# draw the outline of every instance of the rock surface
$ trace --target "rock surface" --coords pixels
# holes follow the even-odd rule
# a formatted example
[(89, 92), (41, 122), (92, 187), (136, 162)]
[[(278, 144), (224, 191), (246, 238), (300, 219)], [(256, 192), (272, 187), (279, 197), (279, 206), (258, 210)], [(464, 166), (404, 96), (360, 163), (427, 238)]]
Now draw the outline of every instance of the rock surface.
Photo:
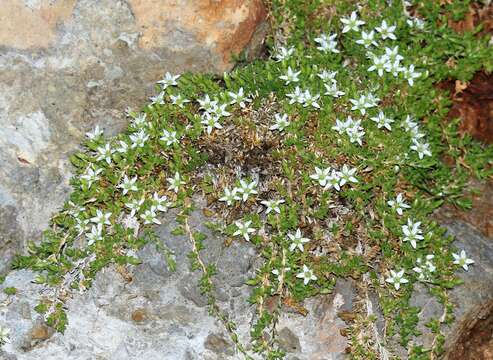
[(24, 248), (27, 239), (37, 239), (51, 216), (67, 198), (69, 173), (68, 155), (75, 150), (86, 132), (98, 124), (108, 134), (116, 133), (125, 126), (124, 108), (139, 108), (147, 97), (153, 93), (155, 83), (165, 72), (180, 73), (186, 71), (222, 73), (233, 66), (233, 55), (245, 50), (252, 55), (259, 49), (266, 29), (265, 10), (260, 0), (117, 0), (2, 0), (0, 8), (0, 256), (0, 272), (4, 270), (13, 253)]
[[(243, 359), (236, 351), (223, 325), (208, 314), (206, 304), (196, 285), (200, 274), (190, 272), (187, 255), (191, 248), (186, 236), (172, 236), (171, 231), (177, 226), (171, 213), (157, 230), (160, 240), (176, 253), (177, 272), (169, 272), (165, 260), (152, 245), (148, 245), (137, 254), (143, 264), (129, 268), (130, 276), (123, 278), (116, 268), (110, 268), (99, 274), (92, 288), (84, 294), (76, 294), (68, 303), (68, 313), (69, 325), (64, 335), (55, 333), (43, 324), (41, 316), (32, 309), (41, 294), (41, 287), (30, 282), (35, 274), (27, 271), (17, 271), (10, 273), (0, 288), (0, 324), (11, 328), (11, 343), (4, 346), (0, 353), (0, 359), (32, 360), (37, 359), (63, 360), (78, 359), (125, 359), (172, 360), (183, 359), (198, 360)], [(316, 297), (305, 302), (304, 307), (309, 311), (306, 317), (293, 313), (284, 313), (279, 324), (281, 342), (288, 354), (287, 359), (310, 360), (341, 359), (346, 345), (346, 339), (340, 335), (340, 330), (346, 326), (336, 315), (340, 309), (352, 305), (354, 290), (349, 283), (340, 282), (332, 294)], [(191, 217), (189, 221), (191, 228), (207, 234), (202, 257), (206, 263), (215, 263), (218, 269), (217, 294), (220, 306), (237, 323), (241, 341), (246, 345), (251, 322), (254, 318), (254, 309), (247, 301), (250, 289), (243, 282), (253, 275), (258, 258), (250, 243), (236, 241), (226, 248), (223, 239), (213, 234), (201, 224), (206, 220), (198, 210)], [(17, 287), (17, 294), (8, 296), (2, 291), (7, 287)]]

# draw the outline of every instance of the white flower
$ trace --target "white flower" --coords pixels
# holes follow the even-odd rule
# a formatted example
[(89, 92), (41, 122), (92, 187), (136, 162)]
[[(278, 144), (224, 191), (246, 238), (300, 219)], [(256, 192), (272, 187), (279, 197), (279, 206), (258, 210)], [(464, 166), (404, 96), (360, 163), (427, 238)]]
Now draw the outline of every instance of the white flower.
[(357, 99), (351, 99), (349, 100), (352, 104), (351, 110), (356, 111), (354, 110), (359, 110), (362, 115), (366, 115), (366, 109), (374, 106), (372, 101), (369, 100), (366, 95), (362, 95)]
[(310, 281), (314, 281), (318, 279), (317, 278), (314, 274), (312, 270), (310, 269), (305, 265), (303, 265), (303, 269), (302, 272), (299, 273), (295, 276), (298, 278), (303, 279), (304, 283), (304, 285), (307, 285)]
[(203, 114), (201, 124), (205, 125), (206, 132), (210, 135), (212, 133), (213, 129), (222, 129), (222, 125), (219, 123), (219, 119), (216, 115), (211, 115), (207, 112)]
[(365, 133), (360, 125), (361, 121), (359, 120), (353, 123), (350, 127), (346, 128), (346, 132), (349, 137), (350, 142), (353, 143), (358, 143), (361, 147), (362, 145), (362, 140)]
[(161, 223), (157, 217), (156, 213), (151, 209), (150, 210), (146, 210), (140, 217), (144, 220), (144, 224), (152, 224), (152, 223), (160, 225)]
[(276, 113), (274, 116), (275, 120), (275, 124), (269, 127), (271, 128), (268, 129), (273, 130), (277, 130), (281, 132), (284, 131), (285, 128), (290, 125), (290, 122), (287, 114), (282, 114)]
[(358, 18), (357, 14), (354, 10), (349, 18), (343, 18), (342, 17), (341, 22), (345, 25), (342, 30), (342, 34), (350, 31), (359, 31), (359, 26), (360, 26), (366, 23), (362, 20), (358, 20)]
[(317, 167), (315, 167), (315, 173), (310, 175), (310, 178), (318, 182), (320, 186), (324, 187), (327, 185), (327, 181), (330, 175), (331, 169), (330, 167), (323, 169), (321, 169)]
[(288, 234), (288, 236), (291, 241), (291, 243), (289, 249), (292, 253), (297, 247), (302, 253), (304, 250), (303, 244), (309, 242), (310, 240), (309, 238), (305, 238), (303, 237), (300, 229), (298, 227), (295, 234)]
[(409, 132), (416, 128), (418, 128), (418, 125), (410, 115), (407, 115), (401, 126), (407, 131)]
[(371, 72), (376, 70), (379, 76), (382, 77), (384, 73), (389, 67), (390, 66), (389, 59), (386, 54), (381, 56), (382, 57), (374, 56), (373, 57), (373, 65), (368, 68), (368, 71)]
[(423, 159), (424, 156), (432, 156), (432, 154), (428, 147), (431, 146), (427, 143), (424, 143), (419, 141), (416, 139), (412, 139), (413, 143), (413, 144), (410, 148), (418, 153), (418, 155), (419, 159)]
[(325, 35), (327, 34), (321, 34), (320, 37), (314, 39), (314, 41), (318, 43), (320, 45), (317, 49), (324, 52), (328, 52), (339, 53), (339, 49), (336, 49), (337, 43), (336, 39), (337, 35), (338, 34)]
[(374, 93), (368, 93), (366, 96), (366, 107), (369, 108), (377, 106), (380, 99), (374, 95), (372, 94)]
[(422, 232), (420, 228), (421, 222), (414, 222), (409, 218), (407, 222), (407, 224), (402, 226), (402, 229), (404, 236), (403, 242), (410, 242), (412, 247), (416, 250), (417, 241), (424, 239), (423, 235), (422, 237)]
[(241, 86), (237, 93), (232, 92), (228, 92), (229, 96), (233, 99), (230, 102), (230, 104), (235, 104), (235, 103), (239, 104), (241, 108), (245, 108), (246, 104), (244, 103), (248, 102), (252, 102), (252, 100), (246, 96), (244, 94), (244, 90)]
[(340, 191), (340, 183), (341, 179), (340, 177), (340, 173), (335, 170), (332, 170), (330, 175), (327, 178), (327, 182), (324, 188), (324, 190), (329, 190), (327, 189), (333, 188), (337, 190), (338, 191)]
[(219, 201), (227, 202), (225, 203), (229, 206), (233, 205), (232, 204), (232, 203), (238, 200), (242, 200), (241, 199), (237, 194), (237, 188), (235, 188), (232, 190), (228, 189), (230, 188), (225, 188), (223, 197), (219, 198)]
[(110, 220), (109, 220), (112, 214), (111, 212), (104, 213), (99, 209), (97, 209), (96, 212), (96, 216), (91, 218), (90, 221), (96, 224), (101, 226), (106, 225), (111, 225)]
[(98, 125), (97, 125), (92, 132), (87, 132), (85, 135), (91, 140), (93, 140), (99, 137), (103, 134), (103, 131), (101, 130), (100, 129)]
[(324, 85), (326, 89), (325, 95), (331, 96), (335, 98), (345, 95), (345, 92), (341, 91), (338, 90), (337, 83), (333, 82), (335, 83), (329, 84), (324, 84)]
[(183, 97), (179, 94), (175, 96), (174, 95), (170, 95), (170, 98), (172, 102), (172, 104), (176, 105), (180, 108), (183, 108), (184, 104), (191, 102), (188, 99), (182, 98)]
[(132, 142), (131, 148), (133, 149), (137, 147), (142, 147), (146, 144), (145, 143), (149, 138), (149, 137), (145, 132), (144, 130), (141, 130), (135, 134), (132, 134), (129, 136)]
[(81, 175), (80, 178), (85, 181), (88, 189), (90, 188), (92, 184), (100, 179), (99, 175), (103, 170), (99, 168), (94, 169), (92, 166), (88, 166), (86, 170), (85, 174)]
[(177, 85), (177, 81), (176, 80), (181, 76), (179, 75), (173, 75), (168, 72), (166, 72), (166, 73), (162, 80), (159, 80), (157, 83), (161, 85), (164, 91), (168, 86), (173, 86)]
[(179, 187), (185, 183), (181, 178), (179, 173), (177, 172), (175, 172), (175, 174), (173, 178), (167, 178), (167, 180), (170, 184), (170, 185), (167, 190), (171, 190), (175, 192), (176, 193), (178, 193), (179, 189)]
[(211, 108), (208, 112), (212, 115), (216, 115), (219, 118), (225, 116), (229, 116), (232, 114), (225, 110), (228, 104), (220, 104), (222, 105), (213, 104)]
[(244, 180), (240, 180), (240, 187), (235, 189), (238, 193), (242, 194), (242, 201), (244, 202), (248, 199), (249, 195), (255, 194), (259, 194), (258, 193), (255, 188), (257, 184), (255, 181), (253, 181), (249, 183), (248, 182)]
[(94, 224), (91, 228), (91, 231), (88, 233), (86, 233), (86, 238), (88, 239), (88, 243), (87, 243), (89, 246), (93, 244), (94, 242), (99, 241), (103, 239), (102, 234), (102, 227), (100, 226), (94, 226)]
[(406, 21), (407, 23), (410, 27), (414, 27), (420, 30), (423, 30), (425, 26), (425, 21), (419, 18), (411, 18)]
[(107, 144), (103, 147), (99, 147), (98, 146), (97, 151), (99, 154), (97, 158), (97, 161), (105, 160), (107, 163), (107, 164), (111, 164), (112, 158), (112, 154), (116, 151), (108, 144)]
[(395, 289), (398, 290), (399, 290), (401, 284), (409, 283), (408, 282), (408, 280), (403, 277), (404, 275), (404, 270), (402, 270), (396, 273), (394, 270), (390, 270), (390, 272), (391, 276), (386, 279), (386, 282), (393, 284)]
[(338, 119), (336, 119), (336, 125), (333, 126), (332, 129), (337, 131), (340, 134), (345, 133), (347, 129), (353, 125), (353, 120), (351, 116), (349, 116), (345, 122), (341, 121)]
[(291, 268), (290, 267), (286, 267), (281, 270), (281, 271), (278, 269), (274, 269), (270, 272), (273, 272), (271, 273), (277, 276), (278, 280), (279, 281), (280, 281), (282, 274), (283, 271), (285, 273), (291, 270)]
[(150, 99), (152, 104), (164, 105), (165, 102), (164, 99), (165, 94), (162, 90), (158, 95), (154, 96), (151, 96)]
[(354, 175), (356, 174), (357, 168), (349, 168), (345, 163), (339, 173), (340, 181), (340, 186), (342, 186), (346, 184), (347, 183), (358, 183), (358, 181)]
[(383, 127), (389, 130), (392, 130), (390, 124), (394, 122), (394, 120), (386, 117), (382, 111), (380, 111), (378, 115), (376, 117), (372, 117), (371, 120), (375, 122), (377, 124), (377, 128), (379, 129)]
[(468, 258), (464, 250), (461, 250), (460, 254), (452, 253), (454, 259), (453, 263), (458, 265), (462, 267), (465, 271), (467, 271), (469, 265), (474, 263), (474, 260)]
[(282, 61), (288, 58), (293, 54), (295, 50), (294, 47), (292, 47), (286, 48), (281, 46), (281, 47), (278, 48), (276, 53), (274, 56), (278, 62), (281, 61)]
[(303, 95), (304, 104), (303, 105), (304, 107), (311, 106), (315, 108), (320, 109), (320, 105), (317, 102), (317, 101), (320, 97), (320, 95), (319, 94), (315, 95), (312, 95), (309, 90), (306, 90)]
[(261, 204), (265, 205), (267, 208), (266, 210), (266, 214), (268, 214), (272, 211), (276, 212), (276, 213), (280, 214), (280, 205), (286, 201), (282, 199), (278, 199), (280, 200), (267, 200), (261, 201)]
[(131, 179), (129, 179), (127, 175), (125, 175), (123, 180), (122, 183), (117, 186), (117, 187), (122, 189), (123, 191), (123, 195), (125, 195), (130, 191), (138, 191), (138, 187), (136, 186), (137, 176), (135, 176)]
[(407, 80), (409, 85), (412, 86), (414, 85), (414, 79), (418, 78), (422, 75), (420, 74), (422, 73), (415, 71), (414, 66), (412, 63), (408, 68), (403, 68), (402, 70), (404, 78)]
[(237, 229), (233, 234), (233, 236), (243, 236), (246, 241), (250, 241), (250, 234), (255, 232), (255, 228), (250, 228), (252, 221), (245, 221), (247, 222), (243, 223), (240, 221), (236, 221), (235, 224), (237, 228)]
[(282, 80), (284, 80), (286, 85), (288, 85), (292, 82), (298, 82), (299, 80), (299, 78), (298, 77), (301, 72), (301, 71), (296, 72), (291, 69), (289, 66), (286, 74), (279, 77)]
[(385, 47), (385, 52), (390, 62), (394, 63), (395, 62), (400, 63), (400, 61), (404, 59), (398, 52), (398, 46), (394, 46), (393, 48)]
[(9, 334), (10, 336), (10, 329), (9, 329), (5, 327), (0, 326), (0, 345), (2, 345), (6, 343), (10, 343)]
[(390, 207), (396, 211), (398, 215), (403, 216), (403, 210), (411, 207), (407, 204), (406, 204), (402, 193), (399, 193), (394, 200), (389, 200), (387, 203)]
[(85, 219), (75, 218), (76, 222), (75, 228), (78, 232), (80, 234), (87, 230), (88, 229), (88, 225), (90, 221), (89, 219)]
[(336, 82), (335, 76), (337, 75), (337, 71), (332, 71), (322, 70), (321, 72), (316, 75), (325, 82), (329, 82), (334, 83)]
[(174, 145), (172, 144), (178, 143), (178, 140), (176, 131), (169, 131), (165, 129), (164, 128), (162, 137), (159, 139), (164, 142), (165, 142), (167, 146)]
[(166, 195), (161, 196), (156, 192), (153, 193), (152, 204), (153, 202), (152, 208), (158, 211), (165, 212), (172, 206), (172, 202), (168, 201), (168, 199)]
[(216, 100), (212, 101), (207, 93), (203, 99), (199, 99), (196, 101), (198, 101), (200, 105), (200, 109), (202, 109), (208, 112), (215, 107), (216, 107), (218, 102)]
[(362, 38), (358, 40), (356, 40), (356, 43), (364, 46), (365, 48), (369, 48), (371, 45), (375, 46), (379, 45), (374, 41), (374, 36), (375, 34), (373, 30), (369, 32), (362, 31), (361, 36), (362, 34)]
[(396, 27), (395, 25), (391, 26), (388, 26), (386, 20), (383, 20), (380, 27), (376, 27), (375, 30), (379, 32), (381, 36), (384, 40), (388, 38), (393, 40), (397, 39), (394, 33), (395, 29), (396, 31)]
[(289, 98), (290, 98), (289, 104), (299, 103), (302, 104), (304, 103), (304, 93), (297, 85), (294, 91), (294, 92), (285, 94)]
[(434, 255), (429, 254), (431, 255), (426, 255), (425, 260), (424, 262), (421, 257), (419, 257), (416, 262), (416, 266), (412, 269), (417, 273), (418, 273), (418, 280), (423, 281), (429, 281), (431, 273), (435, 272), (436, 268), (431, 261), (434, 257)]
[(120, 140), (119, 143), (120, 146), (114, 150), (119, 153), (123, 153), (122, 154), (127, 152), (129, 148), (128, 144), (124, 141)]
[(146, 123), (147, 114), (145, 113), (140, 113), (133, 119), (132, 124), (134, 127), (139, 128), (145, 125)]
[(132, 218), (136, 213), (136, 212), (140, 211), (140, 209), (142, 205), (144, 202), (144, 198), (143, 198), (139, 200), (135, 199), (130, 201), (131, 202), (125, 203), (125, 205), (126, 207), (131, 210), (130, 215)]

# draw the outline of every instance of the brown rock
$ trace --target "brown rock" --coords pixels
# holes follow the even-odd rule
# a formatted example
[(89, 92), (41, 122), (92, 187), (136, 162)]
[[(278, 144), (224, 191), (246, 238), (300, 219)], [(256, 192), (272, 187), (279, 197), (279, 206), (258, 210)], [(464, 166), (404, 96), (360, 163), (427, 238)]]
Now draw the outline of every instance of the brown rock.
[(38, 324), (33, 327), (31, 331), (31, 338), (35, 340), (39, 340), (41, 341), (50, 338), (54, 331), (50, 329), (50, 328), (43, 324)]
[(0, 7), (0, 45), (21, 49), (40, 48), (46, 47), (50, 45), (54, 42), (56, 35), (56, 28), (58, 23), (69, 18), (77, 0), (67, 0), (43, 1), (37, 6), (28, 6), (24, 0), (3, 0)]
[[(173, 51), (173, 46), (180, 47), (191, 45), (195, 42), (202, 44), (211, 49), (211, 53), (219, 56), (220, 63), (219, 68), (224, 72), (232, 67), (232, 55), (237, 55), (246, 47), (254, 36), (257, 28), (266, 18), (266, 12), (261, 0), (192, 0), (165, 1), (157, 0), (129, 0), (134, 16), (142, 34), (139, 40), (139, 47), (146, 49), (155, 49), (169, 46)], [(176, 39), (176, 44), (169, 43)]]
[(145, 322), (148, 318), (148, 315), (146, 310), (144, 309), (138, 309), (134, 311), (131, 316), (133, 321), (139, 323)]

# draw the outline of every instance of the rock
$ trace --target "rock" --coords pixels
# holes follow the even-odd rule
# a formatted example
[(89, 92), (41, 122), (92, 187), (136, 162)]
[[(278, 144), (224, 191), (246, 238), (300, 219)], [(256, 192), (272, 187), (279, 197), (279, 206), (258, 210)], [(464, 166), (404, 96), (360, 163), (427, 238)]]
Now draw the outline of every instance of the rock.
[(218, 334), (210, 334), (206, 339), (204, 344), (205, 348), (214, 352), (214, 353), (221, 354), (227, 354), (232, 355), (234, 354), (234, 350), (232, 346), (228, 340), (222, 335)]
[(278, 340), (280, 347), (287, 353), (301, 352), (301, 347), (299, 339), (289, 328), (285, 327), (280, 330), (278, 334)]
[(155, 83), (165, 72), (180, 73), (185, 71), (222, 73), (233, 67), (233, 56), (244, 50), (252, 54), (260, 49), (266, 29), (265, 10), (260, 0), (195, 1), (175, 0), (3, 0), (0, 11), (0, 142), (0, 258), (0, 273), (5, 270), (14, 253), (24, 249), (27, 239), (39, 240), (41, 231), (45, 229), (52, 214), (62, 206), (70, 190), (68, 186), (71, 170), (68, 158), (77, 148), (86, 132), (98, 125), (109, 135), (119, 132), (126, 124), (124, 108), (138, 109), (155, 90)]

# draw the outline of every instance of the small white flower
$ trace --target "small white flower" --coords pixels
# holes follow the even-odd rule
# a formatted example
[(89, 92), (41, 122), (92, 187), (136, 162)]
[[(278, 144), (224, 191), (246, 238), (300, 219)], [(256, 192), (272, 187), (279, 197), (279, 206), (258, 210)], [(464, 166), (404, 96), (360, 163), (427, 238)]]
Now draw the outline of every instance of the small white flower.
[(286, 85), (288, 85), (292, 82), (298, 82), (299, 80), (299, 78), (298, 77), (301, 72), (301, 71), (296, 72), (291, 69), (289, 66), (286, 74), (279, 77), (282, 80), (284, 80)]
[(302, 253), (304, 250), (303, 244), (304, 244), (310, 241), (309, 237), (308, 239), (303, 237), (300, 229), (298, 228), (295, 233), (296, 234), (288, 234), (288, 236), (291, 241), (291, 243), (289, 249), (291, 252), (298, 248)]
[(185, 184), (184, 180), (183, 182), (180, 175), (178, 172), (175, 172), (175, 174), (173, 178), (167, 178), (167, 180), (170, 184), (170, 187), (169, 185), (168, 190), (175, 191), (173, 192), (178, 193), (179, 189), (181, 185)]
[(175, 96), (174, 95), (170, 95), (170, 98), (172, 102), (172, 104), (176, 105), (180, 108), (184, 108), (184, 104), (191, 102), (189, 100), (184, 98), (179, 94)]
[(111, 225), (110, 220), (109, 220), (112, 214), (111, 212), (104, 213), (104, 212), (99, 209), (97, 209), (96, 212), (96, 216), (91, 218), (90, 221), (96, 224), (101, 226), (106, 225)]
[(232, 92), (228, 92), (228, 93), (231, 98), (230, 104), (239, 104), (241, 108), (245, 108), (247, 102), (252, 102), (252, 100), (246, 96), (244, 94), (244, 90), (241, 86), (237, 93)]
[(340, 134), (345, 133), (347, 129), (353, 125), (353, 120), (351, 116), (349, 116), (345, 122), (344, 120), (344, 122), (338, 119), (336, 119), (336, 125), (333, 126), (332, 129), (337, 131)]
[(414, 66), (412, 63), (408, 68), (403, 68), (402, 71), (404, 78), (407, 80), (409, 85), (412, 86), (414, 85), (414, 79), (415, 79), (419, 78), (422, 74), (419, 72), (415, 71)]
[(86, 237), (88, 241), (87, 243), (89, 246), (96, 242), (97, 241), (99, 241), (103, 239), (102, 234), (102, 227), (100, 226), (94, 226), (94, 224), (91, 228), (91, 231), (88, 233), (86, 233)]
[(290, 125), (290, 122), (287, 114), (282, 114), (276, 113), (274, 116), (275, 120), (275, 124), (269, 127), (271, 128), (268, 129), (273, 130), (277, 130), (281, 132), (284, 131), (285, 128)]
[(321, 34), (320, 37), (314, 39), (314, 41), (318, 43), (320, 45), (317, 49), (324, 52), (328, 52), (339, 53), (340, 51), (336, 48), (337, 44), (336, 38), (338, 34), (325, 35), (327, 34)]
[(281, 47), (278, 48), (276, 53), (274, 56), (278, 62), (282, 61), (288, 58), (293, 54), (295, 50), (294, 47), (292, 47), (286, 48), (281, 46)]
[(341, 191), (340, 190), (341, 183), (340, 185), (341, 180), (340, 173), (335, 170), (332, 170), (330, 175), (327, 178), (327, 182), (324, 188), (324, 190), (327, 190), (333, 188), (337, 190), (337, 191)]
[(176, 131), (169, 131), (165, 129), (164, 129), (162, 134), (164, 134), (160, 138), (161, 141), (165, 142), (166, 146), (168, 146), (178, 143), (178, 139)]
[(352, 103), (351, 111), (352, 109), (354, 111), (359, 110), (362, 115), (366, 115), (366, 109), (370, 107), (373, 107), (372, 102), (365, 95), (361, 95), (358, 99), (352, 99), (348, 100)]
[(175, 86), (177, 85), (177, 81), (180, 76), (181, 75), (173, 75), (168, 72), (166, 72), (166, 73), (162, 80), (159, 80), (157, 83), (161, 85), (164, 91), (167, 87), (171, 86)]
[(410, 148), (418, 153), (418, 155), (419, 159), (423, 159), (424, 156), (432, 156), (432, 154), (429, 148), (430, 144), (421, 142), (416, 139), (412, 139), (413, 143)]
[(375, 122), (377, 124), (377, 128), (379, 129), (383, 127), (390, 131), (391, 130), (391, 123), (395, 122), (394, 121), (394, 120), (387, 117), (385, 115), (381, 110), (378, 115), (376, 117), (372, 117), (371, 120)]
[(98, 137), (102, 136), (103, 132), (104, 131), (100, 130), (99, 126), (97, 125), (92, 132), (88, 132), (85, 134), (87, 138), (88, 138), (91, 140), (97, 139)]
[(423, 281), (429, 281), (430, 279), (431, 273), (435, 272), (436, 268), (433, 264), (432, 260), (435, 256), (430, 254), (431, 255), (426, 255), (425, 260), (424, 262), (421, 257), (419, 257), (416, 262), (416, 266), (412, 269), (418, 274), (418, 280)]
[(409, 115), (407, 115), (401, 126), (407, 131), (409, 132), (416, 128), (418, 128), (418, 124), (414, 121), (413, 117)]
[(386, 55), (382, 55), (381, 57), (375, 56), (373, 56), (373, 65), (368, 68), (368, 72), (376, 71), (380, 77), (382, 77), (384, 73), (389, 67), (390, 66), (389, 59)]
[(336, 81), (335, 76), (337, 75), (337, 71), (332, 71), (322, 70), (321, 72), (316, 75), (325, 82), (336, 83)]
[(358, 183), (357, 179), (354, 175), (356, 174), (357, 168), (349, 168), (345, 163), (339, 173), (340, 181), (340, 186), (342, 186), (346, 184), (347, 183)]
[(366, 48), (368, 48), (372, 45), (374, 46), (378, 46), (378, 45), (374, 39), (375, 34), (373, 30), (369, 32), (362, 31), (361, 36), (362, 34), (362, 38), (358, 40), (356, 40), (356, 43), (362, 45)]
[(303, 105), (304, 107), (311, 106), (317, 109), (320, 109), (320, 105), (316, 101), (320, 98), (320, 94), (312, 95), (309, 90), (306, 90), (303, 95), (304, 104)]
[(168, 201), (168, 199), (166, 195), (161, 196), (156, 192), (153, 193), (152, 204), (153, 202), (152, 208), (158, 211), (165, 212), (172, 206), (172, 202)]
[(408, 280), (403, 277), (404, 275), (404, 270), (398, 271), (400, 272), (395, 272), (394, 270), (390, 270), (390, 274), (392, 274), (386, 280), (386, 282), (393, 284), (394, 288), (397, 290), (399, 290), (401, 284), (409, 283), (408, 282)]
[(389, 200), (387, 203), (390, 207), (396, 211), (398, 215), (403, 216), (403, 210), (411, 207), (407, 204), (406, 204), (402, 193), (399, 193), (394, 200)]
[(94, 169), (92, 166), (88, 166), (85, 173), (79, 177), (85, 181), (88, 189), (92, 186), (92, 184), (100, 179), (99, 175), (103, 170), (99, 168)]
[(422, 232), (420, 228), (421, 222), (414, 222), (409, 218), (407, 222), (407, 224), (402, 226), (402, 229), (404, 236), (403, 242), (410, 242), (412, 247), (416, 250), (417, 242), (418, 241), (424, 239), (423, 235), (422, 237)]
[(76, 223), (75, 228), (78, 232), (80, 234), (84, 232), (88, 229), (88, 225), (90, 221), (89, 219), (84, 219), (76, 218)]
[(196, 101), (198, 101), (200, 105), (200, 109), (202, 109), (208, 112), (212, 109), (216, 107), (218, 102), (216, 100), (212, 101), (207, 93), (203, 99), (199, 99)]
[(307, 267), (306, 265), (303, 265), (303, 269), (302, 272), (299, 273), (295, 276), (298, 278), (303, 279), (304, 285), (307, 285), (310, 281), (314, 281), (318, 279), (317, 278), (314, 274), (312, 270)]
[(128, 144), (124, 141), (120, 140), (119, 143), (119, 147), (115, 149), (117, 151), (115, 152), (121, 153), (123, 154), (127, 152), (129, 148)]
[(132, 124), (134, 127), (138, 128), (142, 127), (147, 124), (146, 123), (147, 114), (145, 113), (140, 113), (133, 119)]
[(396, 25), (388, 26), (386, 20), (383, 20), (380, 27), (376, 27), (375, 30), (380, 33), (381, 36), (383, 40), (387, 39), (388, 38), (393, 40), (397, 39), (394, 33), (395, 29), (396, 31)]
[(230, 206), (236, 201), (241, 199), (237, 194), (237, 188), (235, 188), (232, 190), (228, 189), (230, 188), (225, 188), (223, 197), (219, 198), (219, 201), (226, 202), (227, 205)]
[(97, 151), (99, 154), (97, 158), (97, 161), (105, 160), (107, 163), (107, 164), (111, 164), (112, 159), (112, 155), (115, 151), (109, 144), (105, 144), (105, 146), (103, 147), (99, 147), (98, 146)]
[(280, 200), (267, 200), (261, 201), (261, 204), (265, 205), (267, 208), (266, 210), (266, 214), (268, 214), (272, 211), (276, 212), (276, 213), (280, 214), (280, 205), (286, 201), (282, 199), (278, 199)]
[(315, 167), (315, 173), (310, 175), (310, 178), (318, 182), (320, 186), (324, 187), (327, 185), (327, 181), (329, 177), (331, 172), (331, 168), (330, 167), (322, 169)]
[(140, 148), (144, 146), (146, 141), (150, 138), (149, 137), (145, 132), (144, 130), (141, 130), (135, 134), (132, 134), (129, 136), (132, 142), (131, 148), (133, 149), (136, 148), (140, 147)]
[(213, 105), (211, 109), (208, 111), (211, 115), (215, 115), (219, 118), (225, 116), (229, 116), (232, 114), (225, 110), (228, 104), (222, 104), (220, 105)]
[(464, 250), (461, 250), (460, 254), (452, 253), (454, 259), (453, 263), (458, 265), (462, 267), (465, 271), (467, 271), (469, 265), (474, 263), (474, 260), (468, 258)]
[(345, 95), (345, 92), (339, 90), (336, 83), (331, 83), (333, 84), (324, 84), (324, 85), (326, 89), (325, 95), (331, 96), (335, 98)]
[(210, 135), (214, 129), (221, 129), (223, 128), (219, 121), (219, 117), (210, 114), (206, 112), (206, 113), (203, 114), (201, 124), (205, 125), (206, 132)]
[(354, 124), (346, 129), (346, 132), (349, 137), (350, 142), (353, 143), (357, 143), (361, 146), (362, 146), (362, 142), (365, 132), (361, 126), (359, 126), (359, 125), (361, 121), (359, 120), (355, 122), (354, 123)]
[(10, 329), (0, 326), (0, 345), (2, 345), (6, 343), (10, 343), (10, 338), (9, 340), (10, 333)]
[(285, 268), (281, 270), (277, 269), (274, 269), (270, 272), (278, 277), (278, 281), (280, 281), (282, 274), (283, 271), (285, 273), (291, 270), (291, 268), (289, 267), (285, 267)]
[(303, 104), (304, 102), (304, 93), (297, 85), (295, 89), (292, 93), (288, 93), (285, 95), (289, 98), (290, 98), (289, 104), (300, 103), (298, 104)]
[(144, 224), (156, 224), (160, 225), (161, 223), (157, 217), (156, 213), (151, 209), (150, 210), (146, 210), (140, 217), (144, 220)]
[(132, 218), (138, 212), (139, 212), (141, 207), (144, 202), (144, 198), (143, 198), (139, 200), (135, 199), (130, 201), (131, 202), (125, 203), (125, 205), (126, 207), (131, 210), (130, 215)]
[(163, 105), (165, 104), (165, 99), (164, 101), (165, 94), (162, 90), (158, 95), (154, 96), (151, 96), (150, 99), (151, 102), (154, 106), (154, 104)]
[(137, 176), (135, 176), (131, 179), (129, 179), (127, 175), (125, 175), (123, 181), (117, 187), (123, 189), (122, 194), (125, 195), (130, 191), (138, 191), (138, 188), (136, 184), (137, 178)]
[(387, 58), (388, 56), (389, 61), (393, 63), (394, 62), (400, 63), (400, 61), (404, 59), (398, 52), (399, 49), (398, 46), (394, 46), (393, 48), (385, 47), (385, 51)]
[(245, 221), (247, 222), (243, 223), (240, 221), (236, 221), (235, 224), (237, 228), (237, 229), (233, 234), (233, 236), (243, 236), (246, 241), (250, 241), (250, 234), (255, 232), (255, 229), (250, 227), (252, 221)]
[(341, 21), (344, 25), (343, 30), (342, 28), (342, 33), (345, 33), (351, 31), (359, 31), (359, 27), (366, 23), (363, 21), (358, 19), (357, 13), (354, 10), (349, 18), (342, 18)]
[(249, 195), (258, 194), (258, 193), (255, 188), (258, 184), (254, 181), (253, 181), (249, 183), (248, 182), (244, 180), (240, 180), (240, 187), (236, 188), (238, 193), (242, 194), (242, 201), (244, 202), (248, 199)]

